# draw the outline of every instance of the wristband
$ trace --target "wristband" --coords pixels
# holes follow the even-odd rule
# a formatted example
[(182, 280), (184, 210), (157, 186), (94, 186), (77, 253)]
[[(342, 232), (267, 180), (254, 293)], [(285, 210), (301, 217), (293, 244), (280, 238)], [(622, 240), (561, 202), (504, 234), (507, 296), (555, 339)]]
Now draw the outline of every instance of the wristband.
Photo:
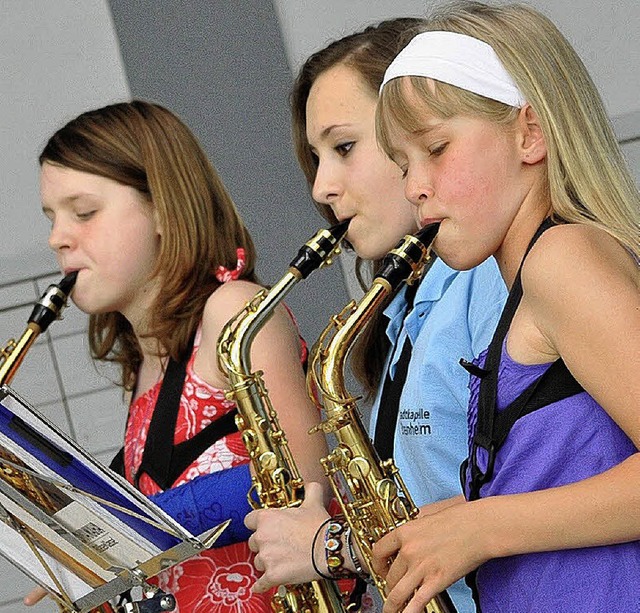
[(329, 518), (322, 523), (318, 529), (315, 534), (312, 542), (311, 557), (312, 564), (314, 569), (317, 574), (326, 579), (332, 580), (334, 578), (327, 575), (322, 572), (318, 567), (315, 560), (315, 551), (317, 542), (320, 534), (325, 526), (331, 522), (333, 518)]
[(344, 558), (342, 554), (343, 542), (343, 535), (348, 536), (347, 529), (350, 533), (350, 529), (345, 527), (343, 516), (336, 516), (329, 521), (325, 535), (325, 553), (328, 572), (332, 579), (336, 580), (351, 577), (352, 575), (350, 571), (344, 567)]

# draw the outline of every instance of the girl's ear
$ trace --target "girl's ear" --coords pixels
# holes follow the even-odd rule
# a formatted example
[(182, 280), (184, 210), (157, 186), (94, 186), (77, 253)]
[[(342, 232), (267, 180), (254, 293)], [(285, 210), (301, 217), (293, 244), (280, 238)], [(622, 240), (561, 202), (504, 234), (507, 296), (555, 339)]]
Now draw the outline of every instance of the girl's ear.
[(518, 124), (519, 130), (518, 135), (520, 143), (520, 150), (523, 163), (528, 164), (535, 164), (545, 159), (547, 152), (546, 144), (538, 116), (530, 104), (526, 104), (520, 110), (518, 117)]

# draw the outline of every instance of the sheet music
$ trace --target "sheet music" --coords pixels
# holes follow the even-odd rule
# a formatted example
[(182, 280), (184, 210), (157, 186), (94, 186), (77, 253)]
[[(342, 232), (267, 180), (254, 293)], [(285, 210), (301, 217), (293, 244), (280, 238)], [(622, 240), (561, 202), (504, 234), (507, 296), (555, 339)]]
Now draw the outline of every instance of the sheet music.
[[(70, 598), (77, 610), (86, 611), (134, 585), (135, 577), (127, 571), (145, 568), (149, 576), (195, 554), (205, 546), (121, 477), (97, 461), (7, 386), (0, 389), (0, 554), (42, 586), (61, 596)], [(217, 537), (208, 533), (204, 537), (209, 547)], [(222, 525), (210, 533), (225, 529)]]

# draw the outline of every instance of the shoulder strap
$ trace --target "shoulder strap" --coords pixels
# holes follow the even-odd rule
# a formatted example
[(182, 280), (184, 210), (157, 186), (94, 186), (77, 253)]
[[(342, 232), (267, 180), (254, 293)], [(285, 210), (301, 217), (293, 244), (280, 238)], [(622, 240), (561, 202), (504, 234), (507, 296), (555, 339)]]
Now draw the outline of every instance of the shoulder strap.
[[(395, 435), (401, 395), (406, 379), (412, 351), (411, 339), (406, 335), (401, 354), (396, 365), (395, 376), (391, 377), (389, 368), (387, 371), (380, 399), (374, 437), (374, 446), (381, 459), (387, 459), (393, 457)], [(405, 292), (405, 299), (407, 303), (405, 314), (411, 311), (419, 283), (417, 282), (412, 285), (408, 286)]]
[[(478, 418), (469, 456), (461, 465), (461, 482), (464, 490), (468, 471), (470, 478), (469, 500), (479, 499), (481, 487), (491, 479), (496, 455), (516, 421), (521, 417), (547, 405), (581, 392), (582, 388), (573, 377), (561, 359), (555, 361), (543, 375), (526, 389), (507, 407), (501, 412), (497, 411), (497, 389), (498, 371), (502, 352), (503, 342), (522, 296), (521, 271), (525, 258), (541, 234), (554, 224), (548, 217), (543, 222), (531, 241), (524, 255), (497, 327), (487, 352), (484, 368), (480, 368), (463, 360), (460, 363), (472, 374), (480, 378), (480, 389), (478, 403)], [(477, 569), (467, 574), (465, 579), (472, 592), (477, 611), (481, 611), (476, 581)], [(484, 450), (485, 458), (481, 465), (479, 458), (479, 450)]]
[[(535, 381), (525, 390), (502, 412), (497, 411), (497, 393), (499, 368), (502, 352), (503, 343), (522, 296), (521, 273), (523, 263), (530, 250), (543, 232), (554, 225), (553, 221), (547, 217), (541, 225), (532, 239), (524, 255), (494, 335), (488, 349), (484, 368), (473, 373), (481, 377), (478, 404), (478, 417), (476, 429), (472, 441), (469, 459), (462, 466), (462, 477), (470, 468), (471, 485), (469, 494), (471, 499), (478, 499), (481, 486), (491, 479), (496, 454), (514, 424), (521, 416), (580, 392), (582, 388), (575, 380), (562, 360), (557, 360), (539, 379)], [(483, 450), (485, 460), (480, 462), (478, 456), (479, 450)]]
[(237, 430), (235, 423), (235, 409), (213, 422), (192, 438), (176, 445), (173, 443), (184, 383), (186, 376), (186, 367), (191, 355), (192, 341), (184, 359), (178, 362), (170, 358), (149, 427), (142, 460), (134, 479), (137, 488), (141, 474), (146, 473), (163, 489), (169, 488), (186, 468), (217, 440)]

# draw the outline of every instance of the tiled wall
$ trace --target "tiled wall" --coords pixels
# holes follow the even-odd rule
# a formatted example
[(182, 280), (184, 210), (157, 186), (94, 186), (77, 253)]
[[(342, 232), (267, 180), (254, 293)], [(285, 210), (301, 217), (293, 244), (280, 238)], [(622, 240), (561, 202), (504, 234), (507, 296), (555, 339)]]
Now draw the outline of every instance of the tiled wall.
[[(111, 367), (96, 367), (90, 358), (86, 336), (88, 317), (71, 304), (63, 311), (63, 320), (53, 322), (45, 333), (40, 335), (26, 356), (10, 385), (15, 391), (102, 462), (108, 463), (122, 443), (126, 411), (121, 390), (113, 382), (117, 377), (117, 371)], [(0, 286), (0, 342), (4, 348), (10, 338), (17, 340), (23, 334), (34, 304), (50, 284), (60, 282), (61, 274), (45, 274)], [(54, 603), (48, 599), (32, 608), (23, 607), (22, 598), (32, 587), (30, 580), (5, 560), (0, 557), (0, 576), (5, 587), (0, 604), (0, 613), (13, 613), (27, 611), (42, 613), (56, 610)], [(11, 586), (11, 592), (7, 591), (6, 586)]]

